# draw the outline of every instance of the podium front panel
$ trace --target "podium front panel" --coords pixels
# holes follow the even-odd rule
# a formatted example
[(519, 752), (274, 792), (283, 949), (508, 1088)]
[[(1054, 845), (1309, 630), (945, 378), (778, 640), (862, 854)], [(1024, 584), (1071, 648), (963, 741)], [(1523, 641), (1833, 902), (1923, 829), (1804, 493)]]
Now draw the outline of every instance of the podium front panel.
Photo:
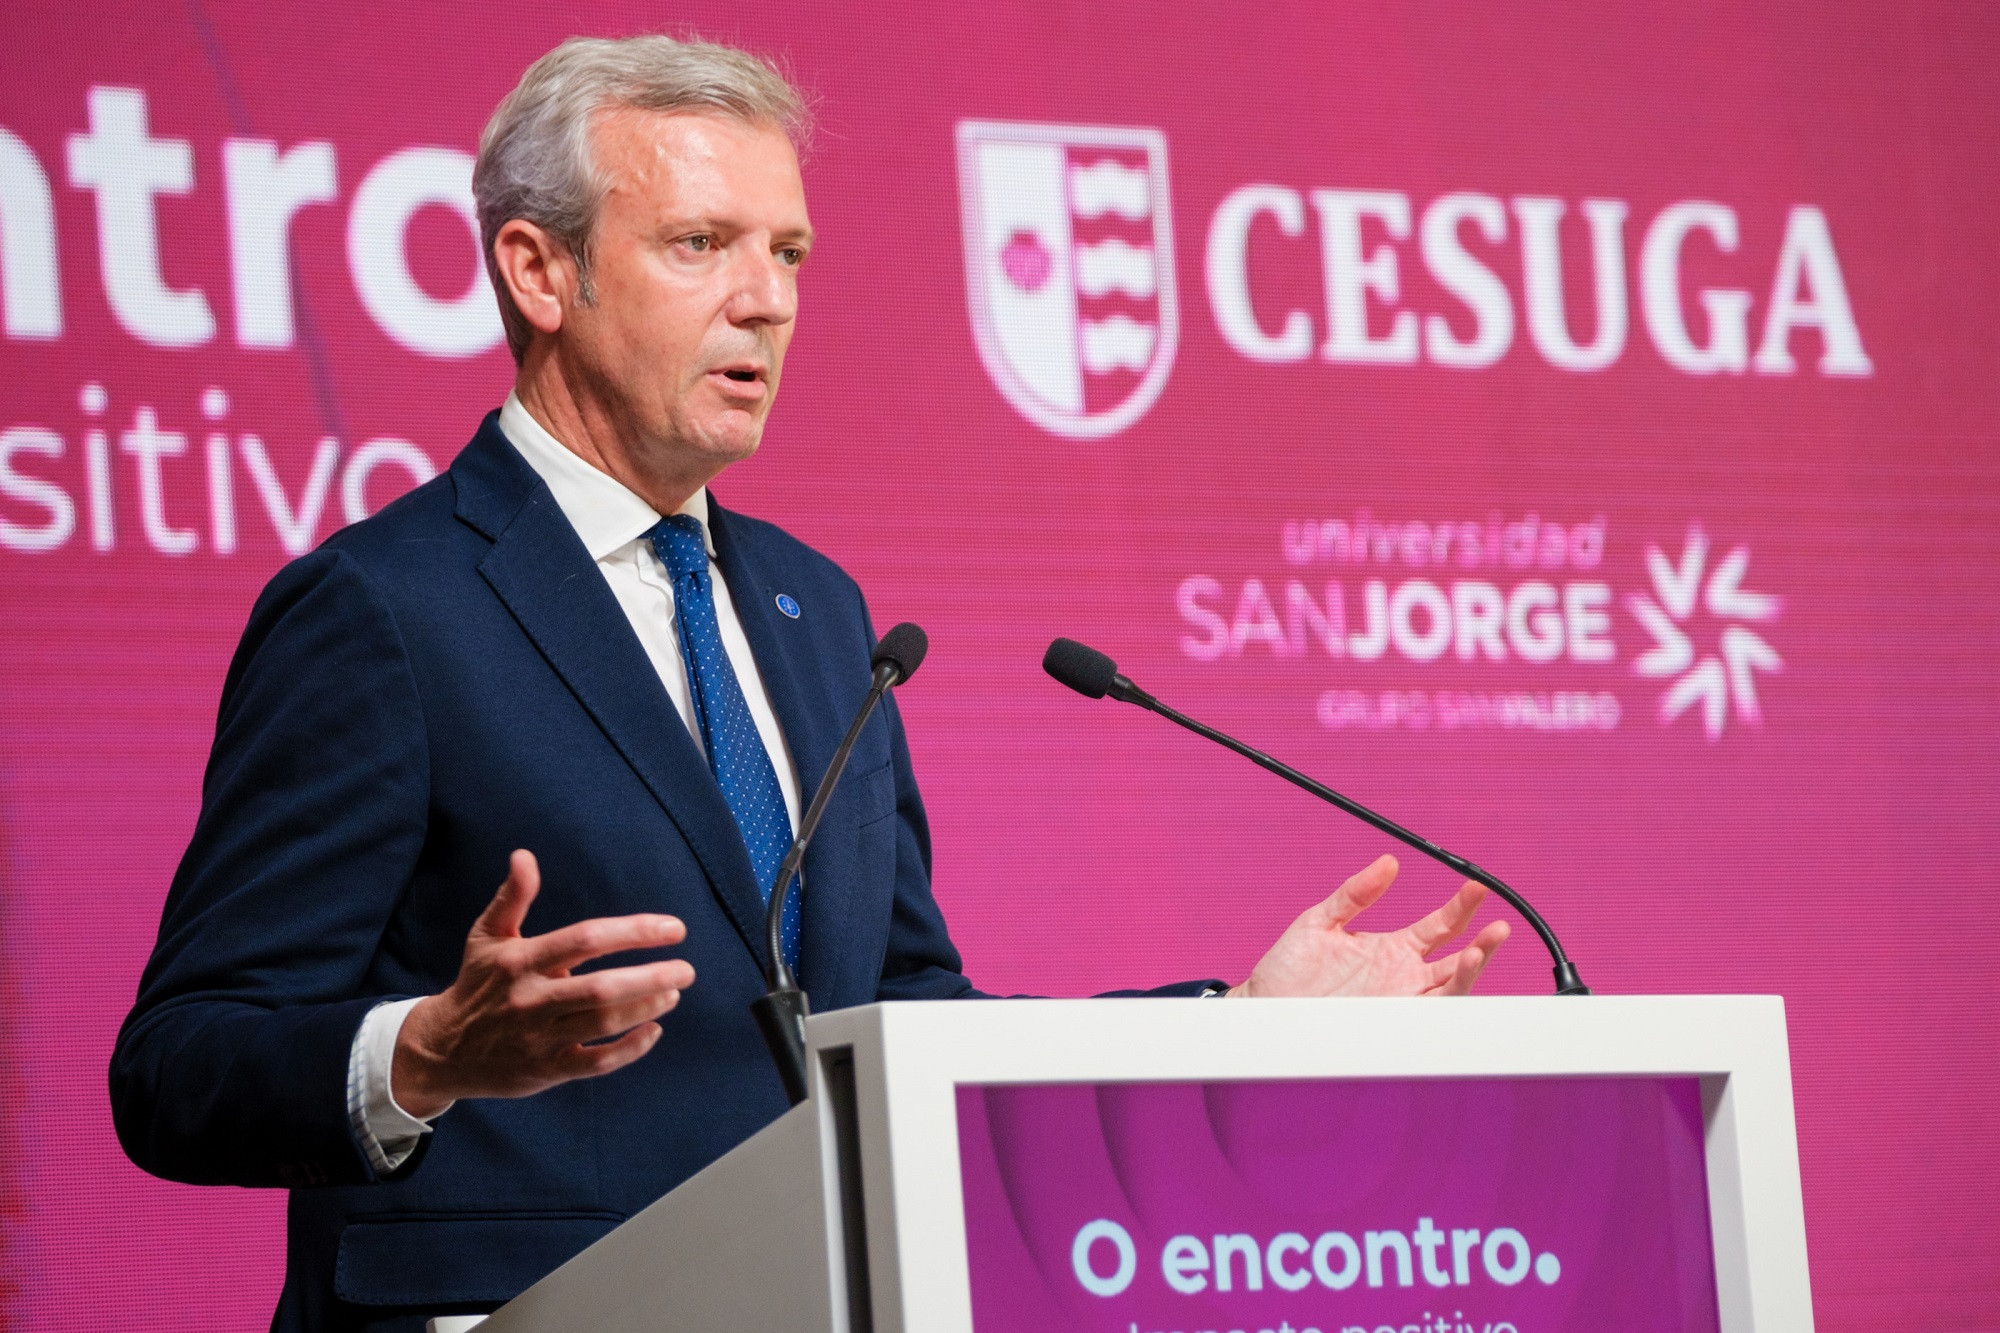
[(817, 1016), (808, 1023), (811, 1046), (852, 1064), (858, 1174), (872, 1333), (1007, 1333), (1034, 1328), (1133, 1333), (1245, 1329), (1541, 1333), (1570, 1328), (1810, 1330), (1812, 1317), (1782, 1002), (1773, 997), (1498, 998), (1289, 1001), (1131, 1000), (899, 1003)]

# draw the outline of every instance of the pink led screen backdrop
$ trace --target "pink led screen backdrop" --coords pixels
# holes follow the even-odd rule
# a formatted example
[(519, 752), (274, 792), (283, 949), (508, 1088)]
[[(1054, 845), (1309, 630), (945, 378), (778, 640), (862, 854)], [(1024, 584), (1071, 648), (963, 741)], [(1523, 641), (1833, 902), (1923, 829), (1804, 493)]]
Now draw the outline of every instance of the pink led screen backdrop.
[(979, 1333), (1128, 1333), (1132, 1329), (1288, 1327), (1295, 1333), (1417, 1328), (1429, 1333), (1626, 1329), (1636, 1333), (1718, 1333), (1718, 1299), (1706, 1184), (1699, 1079), (1690, 1077), (960, 1086), (957, 1103), (974, 1329)]
[[(1143, 685), (1466, 853), (1531, 894), (1600, 991), (1778, 992), (1788, 1000), (1816, 1311), (1827, 1329), (2000, 1325), (1990, 891), (2000, 709), (2000, 262), (2000, 16), (1966, 5), (1384, 5), (827, 6), (26, 4), (0, 47), (0, 1016), (7, 1133), (0, 1168), (6, 1318), (31, 1328), (261, 1328), (278, 1289), (281, 1198), (156, 1183), (122, 1160), (109, 1128), (104, 1066), (190, 825), (224, 666), (255, 592), (281, 563), (445, 464), (509, 385), (510, 366), (465, 222), (470, 155), (487, 114), (529, 60), (568, 34), (682, 26), (777, 54), (814, 94), (822, 125), (806, 173), (818, 243), (780, 402), (760, 456), (718, 482), (725, 502), (787, 525), (858, 576), (881, 623), (921, 622), (935, 649), (903, 700), (937, 842), (937, 890), (981, 986), (1054, 995), (1245, 970), (1295, 912), (1388, 846), (1370, 831), (1147, 715), (1063, 692), (1037, 666), (1055, 634), (1093, 641)], [(1412, 858), (1377, 916), (1399, 925), (1451, 891), (1449, 876)], [(1523, 931), (1487, 973), (1494, 992), (1542, 991), (1548, 965)]]

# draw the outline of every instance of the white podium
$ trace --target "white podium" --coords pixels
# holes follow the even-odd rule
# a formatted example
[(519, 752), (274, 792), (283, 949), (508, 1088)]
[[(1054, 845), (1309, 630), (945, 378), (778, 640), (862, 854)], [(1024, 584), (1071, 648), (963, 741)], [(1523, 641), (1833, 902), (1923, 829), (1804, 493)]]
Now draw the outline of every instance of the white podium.
[(1594, 997), (1581, 998), (977, 1001), (876, 1005), (811, 1018), (809, 1099), (493, 1314), (480, 1333), (562, 1330), (832, 1330), (836, 1333), (964, 1333), (1034, 1326), (1118, 1330), (1277, 1328), (1281, 1320), (1303, 1333), (1376, 1328), (1387, 1308), (1454, 1329), (1560, 1327), (1615, 1300), (1623, 1327), (1671, 1327), (1676, 1317), (1732, 1333), (1811, 1329), (1812, 1313), (1784, 1013), (1777, 997)]

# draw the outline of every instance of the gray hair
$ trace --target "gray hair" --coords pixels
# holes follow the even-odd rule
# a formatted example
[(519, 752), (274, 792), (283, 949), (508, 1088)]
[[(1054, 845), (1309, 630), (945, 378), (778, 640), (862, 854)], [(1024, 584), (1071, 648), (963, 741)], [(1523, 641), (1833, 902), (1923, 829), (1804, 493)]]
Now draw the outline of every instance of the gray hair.
[(799, 144), (811, 128), (803, 98), (769, 60), (720, 44), (648, 35), (621, 39), (571, 38), (535, 61), (500, 104), (483, 131), (472, 181), (486, 269), (497, 296), (510, 350), (519, 363), (529, 342), (530, 327), (512, 300), (493, 254), (496, 235), (505, 222), (519, 218), (541, 227), (571, 252), (579, 270), (582, 301), (590, 301), (589, 241), (608, 184), (595, 172), (588, 131), (597, 112), (609, 108), (718, 113), (748, 122), (774, 124)]

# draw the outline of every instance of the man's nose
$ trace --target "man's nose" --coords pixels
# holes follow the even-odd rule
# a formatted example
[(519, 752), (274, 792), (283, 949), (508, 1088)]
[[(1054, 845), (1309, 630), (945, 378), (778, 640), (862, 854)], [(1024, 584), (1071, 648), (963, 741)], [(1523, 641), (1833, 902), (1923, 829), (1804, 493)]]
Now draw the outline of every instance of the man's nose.
[(737, 267), (735, 290), (732, 294), (728, 313), (732, 324), (788, 324), (796, 316), (797, 298), (793, 269), (767, 250), (746, 253)]

